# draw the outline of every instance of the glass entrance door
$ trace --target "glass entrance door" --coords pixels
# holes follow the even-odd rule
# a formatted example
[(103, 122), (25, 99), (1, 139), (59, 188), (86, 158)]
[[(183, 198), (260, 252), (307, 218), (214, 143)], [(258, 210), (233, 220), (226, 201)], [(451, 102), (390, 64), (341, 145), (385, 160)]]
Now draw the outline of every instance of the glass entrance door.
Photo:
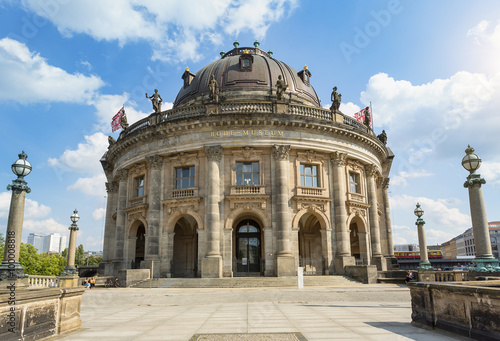
[(239, 224), (236, 234), (236, 245), (237, 271), (238, 275), (243, 276), (247, 275), (248, 276), (252, 273), (260, 273), (260, 258), (261, 251), (260, 244), (260, 230), (252, 220), (247, 220)]

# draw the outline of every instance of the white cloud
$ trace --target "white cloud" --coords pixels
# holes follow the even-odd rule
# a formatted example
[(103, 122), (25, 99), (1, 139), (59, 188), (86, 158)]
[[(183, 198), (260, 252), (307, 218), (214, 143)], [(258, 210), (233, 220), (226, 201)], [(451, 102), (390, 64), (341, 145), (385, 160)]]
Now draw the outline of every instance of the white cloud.
[(84, 136), (86, 143), (79, 143), (77, 150), (65, 150), (59, 158), (49, 158), (48, 163), (57, 170), (64, 171), (69, 170), (80, 173), (90, 173), (95, 174), (102, 173), (102, 169), (99, 160), (106, 150), (109, 144), (107, 136), (100, 132), (92, 135)]
[(347, 102), (349, 103), (341, 103), (339, 109), (341, 112), (352, 117), (355, 113), (360, 111), (361, 109), (359, 106), (351, 102)]
[[(25, 205), (24, 218), (43, 218), (51, 213), (51, 208), (28, 198), (25, 198)], [(10, 203), (12, 194), (11, 192), (2, 192), (0, 195), (0, 218), (4, 218), (8, 217), (10, 207)]]
[(500, 23), (496, 24), (493, 29), (489, 30), (490, 26), (490, 22), (486, 20), (483, 20), (474, 27), (467, 31), (467, 37), (472, 37), (476, 43), (480, 45), (486, 42), (492, 44), (493, 46), (500, 47)]
[(106, 179), (105, 175), (101, 173), (90, 177), (84, 177), (80, 178), (73, 184), (68, 187), (68, 190), (77, 190), (85, 194), (93, 196), (97, 196), (102, 197), (106, 195), (105, 186)]
[[(264, 37), (269, 26), (283, 18), (296, 7), (296, 0), (259, 0), (237, 1), (224, 0), (212, 1), (202, 0), (180, 1), (159, 1), (147, 0), (109, 1), (103, 2), (98, 0), (81, 2), (52, 2), (52, 9), (46, 3), (35, 0), (24, 0), (25, 7), (52, 22), (62, 34), (69, 37), (76, 33), (86, 34), (97, 40), (116, 41), (121, 45), (142, 40), (150, 43), (153, 51), (152, 58), (162, 60), (174, 59), (184, 61), (188, 59), (196, 60), (200, 58), (199, 48), (204, 41), (221, 42), (220, 33), (222, 31), (229, 35), (236, 36), (243, 31), (250, 31), (259, 39)], [(80, 13), (76, 17), (73, 13)]]
[(4, 38), (0, 40), (0, 73), (2, 76), (0, 79), (0, 101), (5, 100), (10, 100), (25, 104), (43, 101), (49, 101), (73, 103), (81, 103), (91, 98), (96, 91), (105, 84), (99, 77), (93, 75), (87, 76), (80, 74), (70, 74), (60, 68), (48, 64), (47, 61), (38, 54), (30, 51), (25, 44), (9, 38)]
[(479, 171), (488, 183), (490, 183), (496, 186), (500, 186), (500, 162), (488, 162), (486, 161), (481, 164), (481, 167)]
[(391, 178), (391, 185), (398, 186), (405, 186), (408, 184), (407, 181), (408, 179), (412, 179), (432, 176), (433, 174), (423, 169), (419, 169), (412, 172), (401, 171), (396, 175), (392, 177)]
[(68, 231), (68, 226), (63, 225), (57, 222), (53, 218), (49, 218), (44, 220), (39, 220), (25, 219), (23, 223), (23, 233), (27, 235), (32, 232), (33, 233), (39, 233), (45, 235), (52, 233), (59, 233), (62, 235), (66, 235)]
[(103, 208), (98, 208), (93, 211), (92, 216), (95, 221), (99, 221), (102, 220), (105, 214), (106, 210)]
[[(413, 213), (417, 203), (420, 203), (421, 207), (424, 211), (425, 231), (428, 245), (432, 244), (441, 243), (454, 237), (466, 230), (471, 224), (471, 220), (469, 215), (461, 213), (458, 209), (452, 206), (452, 204), (459, 204), (460, 200), (453, 198), (435, 200), (430, 198), (422, 197), (415, 197), (407, 195), (398, 195), (390, 197), (390, 207), (393, 212), (397, 210), (409, 212), (409, 218), (413, 223), (417, 220)], [(405, 238), (408, 240), (417, 240), (416, 231), (416, 226), (407, 230), (405, 225), (404, 228), (395, 228), (393, 234), (399, 238)]]

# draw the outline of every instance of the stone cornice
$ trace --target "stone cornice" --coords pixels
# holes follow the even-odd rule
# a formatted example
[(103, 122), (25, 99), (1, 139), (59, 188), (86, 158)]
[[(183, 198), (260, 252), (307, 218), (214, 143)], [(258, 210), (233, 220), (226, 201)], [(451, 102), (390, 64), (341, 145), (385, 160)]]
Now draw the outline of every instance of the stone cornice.
[(189, 134), (200, 129), (209, 128), (243, 126), (247, 127), (256, 126), (265, 126), (271, 129), (287, 128), (288, 127), (294, 130), (301, 129), (306, 129), (311, 131), (315, 131), (324, 135), (359, 143), (375, 152), (384, 161), (388, 156), (388, 152), (386, 148), (376, 137), (364, 131), (358, 130), (351, 126), (338, 122), (321, 120), (310, 118), (306, 121), (303, 117), (286, 114), (266, 114), (268, 115), (256, 114), (252, 115), (250, 120), (247, 112), (240, 114), (233, 114), (204, 116), (171, 122), (166, 122), (159, 124), (150, 126), (132, 133), (119, 140), (109, 148), (106, 156), (108, 163), (113, 163), (130, 147), (142, 142), (158, 139), (165, 139), (165, 135)]

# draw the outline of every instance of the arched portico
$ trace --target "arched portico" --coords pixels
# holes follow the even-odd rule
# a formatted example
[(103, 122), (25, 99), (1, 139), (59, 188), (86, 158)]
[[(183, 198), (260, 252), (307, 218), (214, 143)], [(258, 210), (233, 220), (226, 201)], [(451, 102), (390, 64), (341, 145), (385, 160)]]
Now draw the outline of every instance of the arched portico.
[(366, 227), (367, 225), (365, 220), (360, 215), (356, 214), (352, 214), (348, 219), (350, 238), (351, 256), (355, 257), (356, 264), (360, 264), (369, 265), (370, 263), (369, 242), (369, 238)]
[(192, 216), (186, 215), (179, 218), (175, 224), (173, 235), (173, 251), (171, 263), (171, 270), (172, 276), (177, 278), (192, 277), (197, 277), (198, 267), (198, 240), (197, 227), (198, 225), (196, 219)]
[(327, 224), (326, 217), (314, 210), (303, 210), (294, 218), (294, 223), (298, 223), (298, 246), (299, 264), (304, 270), (304, 275), (321, 275), (328, 274), (329, 262), (331, 255), (330, 240), (331, 230), (326, 230)]
[(145, 220), (140, 218), (133, 221), (130, 225), (127, 235), (127, 239), (125, 263), (125, 268), (130, 269), (136, 269), (140, 268), (141, 263), (145, 258), (145, 245), (147, 229), (147, 224)]

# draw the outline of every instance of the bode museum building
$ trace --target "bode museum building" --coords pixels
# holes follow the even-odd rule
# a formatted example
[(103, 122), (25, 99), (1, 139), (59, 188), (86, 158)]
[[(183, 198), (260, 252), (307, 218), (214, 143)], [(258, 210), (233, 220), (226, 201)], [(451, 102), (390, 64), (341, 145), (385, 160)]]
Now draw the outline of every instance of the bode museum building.
[(371, 130), (369, 122), (360, 122), (339, 112), (340, 96), (334, 87), (332, 108), (324, 109), (310, 81), (312, 75), (306, 66), (298, 71), (255, 46), (240, 48), (235, 41), (235, 48), (195, 73), (186, 68), (182, 76), (182, 85), (172, 109), (161, 111), (161, 98), (157, 92), (150, 97), (155, 113), (129, 126), (122, 116), (122, 132), (116, 141), (110, 137), (110, 147), (101, 160), (107, 179), (106, 187), (108, 192), (102, 269), (106, 275), (117, 275), (121, 269), (153, 269), (154, 277), (296, 276), (298, 267), (303, 267), (305, 275), (343, 274), (347, 265), (376, 265), (378, 270), (390, 269), (394, 259), (388, 193), (389, 173), (394, 155), (386, 145), (385, 132), (378, 136)]

